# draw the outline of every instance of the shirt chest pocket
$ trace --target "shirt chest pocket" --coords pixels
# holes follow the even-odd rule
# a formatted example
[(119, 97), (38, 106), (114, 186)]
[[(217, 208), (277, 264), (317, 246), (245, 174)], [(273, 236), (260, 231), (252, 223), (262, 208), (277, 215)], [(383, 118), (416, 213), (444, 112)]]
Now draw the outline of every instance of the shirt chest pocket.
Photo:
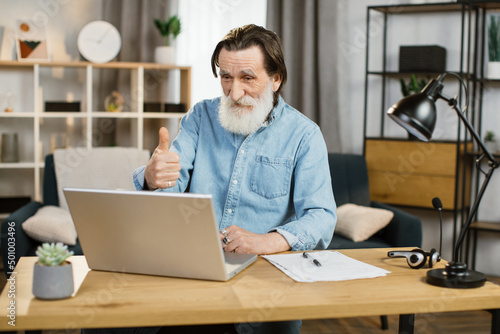
[(265, 198), (270, 199), (288, 195), (290, 190), (292, 167), (292, 159), (288, 158), (262, 156), (257, 154), (255, 166), (253, 170), (251, 180), (251, 190), (255, 193)]

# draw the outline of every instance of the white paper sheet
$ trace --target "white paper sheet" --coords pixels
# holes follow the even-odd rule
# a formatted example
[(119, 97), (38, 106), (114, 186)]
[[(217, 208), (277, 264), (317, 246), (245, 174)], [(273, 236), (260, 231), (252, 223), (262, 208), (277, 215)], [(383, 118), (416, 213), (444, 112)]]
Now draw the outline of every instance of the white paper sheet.
[(275, 255), (264, 255), (263, 257), (293, 279), (299, 282), (338, 281), (378, 277), (387, 275), (390, 271), (385, 270), (346, 256), (336, 251), (321, 251), (317, 252), (307, 252), (311, 257), (318, 260), (322, 266), (317, 266), (309, 259), (304, 258), (302, 253), (285, 254)]

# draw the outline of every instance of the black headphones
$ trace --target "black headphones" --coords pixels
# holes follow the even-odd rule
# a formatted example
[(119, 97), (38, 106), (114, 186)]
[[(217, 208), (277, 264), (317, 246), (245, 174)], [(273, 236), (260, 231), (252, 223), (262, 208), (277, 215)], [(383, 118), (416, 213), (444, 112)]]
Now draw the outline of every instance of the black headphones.
[(440, 253), (433, 248), (430, 252), (426, 252), (418, 248), (411, 251), (388, 251), (388, 257), (395, 258), (406, 258), (409, 266), (414, 269), (422, 268), (428, 261), (429, 268), (433, 268), (441, 259)]
[(395, 258), (406, 258), (409, 266), (414, 269), (422, 268), (428, 261), (429, 268), (433, 268), (441, 259), (441, 255), (440, 255), (442, 243), (442, 220), (441, 211), (443, 206), (441, 201), (438, 197), (432, 198), (432, 204), (434, 208), (438, 210), (439, 214), (440, 224), (440, 249), (439, 253), (434, 247), (430, 252), (426, 252), (418, 248), (414, 249), (411, 251), (388, 251), (388, 257)]

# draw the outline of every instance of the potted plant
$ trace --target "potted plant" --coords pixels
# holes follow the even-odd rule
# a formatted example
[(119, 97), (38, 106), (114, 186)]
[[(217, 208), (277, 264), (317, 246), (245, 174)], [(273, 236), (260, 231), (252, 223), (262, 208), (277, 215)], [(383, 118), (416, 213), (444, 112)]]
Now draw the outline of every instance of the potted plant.
[(487, 149), (492, 153), (496, 152), (496, 142), (495, 135), (493, 131), (486, 131), (484, 138), (484, 142)]
[(487, 78), (494, 79), (500, 79), (500, 16), (491, 15), (488, 30), (488, 53), (489, 61), (487, 65)]
[(72, 264), (66, 260), (75, 253), (68, 251), (67, 246), (62, 243), (43, 243), (37, 250), (38, 261), (35, 263), (34, 268), (32, 291), (36, 298), (49, 300), (66, 298), (71, 296), (74, 290)]
[(412, 94), (418, 93), (426, 86), (427, 82), (425, 79), (422, 79), (418, 80), (416, 75), (412, 74), (408, 83), (406, 83), (404, 79), (400, 79), (401, 87), (401, 91), (404, 97), (408, 96)]
[(155, 50), (155, 60), (157, 63), (168, 64), (175, 64), (175, 49), (171, 45), (171, 41), (175, 39), (180, 34), (181, 30), (181, 23), (179, 18), (175, 14), (167, 19), (163, 20), (158, 19), (154, 19), (154, 22), (162, 37), (164, 42), (164, 46), (158, 46)]

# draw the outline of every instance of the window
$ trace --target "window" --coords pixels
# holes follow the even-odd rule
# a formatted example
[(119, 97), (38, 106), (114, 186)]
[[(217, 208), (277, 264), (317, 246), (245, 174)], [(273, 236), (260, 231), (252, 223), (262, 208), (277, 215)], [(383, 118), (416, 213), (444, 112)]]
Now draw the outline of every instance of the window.
[(261, 0), (183, 0), (179, 2), (178, 12), (182, 22), (182, 32), (177, 41), (177, 52), (176, 57), (178, 65), (188, 65), (192, 67), (191, 80), (191, 101), (193, 105), (203, 99), (217, 97), (223, 93), (218, 79), (213, 76), (210, 63), (212, 53), (217, 43), (233, 28), (252, 23), (261, 26), (265, 26), (267, 0)]

